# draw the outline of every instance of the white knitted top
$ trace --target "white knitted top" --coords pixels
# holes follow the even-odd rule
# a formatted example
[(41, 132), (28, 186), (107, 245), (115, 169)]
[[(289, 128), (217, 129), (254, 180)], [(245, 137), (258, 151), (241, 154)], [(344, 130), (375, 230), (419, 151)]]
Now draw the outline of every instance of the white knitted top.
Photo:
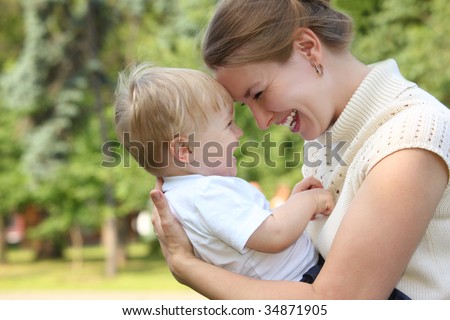
[[(318, 219), (310, 223), (308, 231), (321, 254), (326, 258), (340, 223), (355, 194), (371, 169), (383, 158), (401, 149), (414, 148), (422, 148), (435, 153), (444, 159), (450, 169), (450, 110), (430, 95), (402, 77), (394, 60), (388, 60), (371, 66), (371, 71), (361, 84), (336, 122), (328, 131), (316, 140), (305, 143), (305, 159), (303, 167), (303, 176), (312, 175), (322, 181), (323, 185), (335, 195), (336, 206), (329, 218)], [(450, 182), (423, 237), (397, 287), (414, 299), (450, 299)]]

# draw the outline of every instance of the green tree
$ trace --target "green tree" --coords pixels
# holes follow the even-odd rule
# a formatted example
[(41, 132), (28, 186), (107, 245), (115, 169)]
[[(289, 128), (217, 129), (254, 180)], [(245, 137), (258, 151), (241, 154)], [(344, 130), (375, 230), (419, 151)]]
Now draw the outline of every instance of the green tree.
[(18, 160), (22, 151), (21, 136), (23, 132), (22, 126), (24, 125), (23, 120), (18, 119), (18, 115), (1, 107), (2, 116), (0, 118), (0, 173), (0, 183), (1, 187), (0, 196), (0, 263), (6, 262), (5, 222), (7, 218), (20, 209), (21, 206), (29, 200), (28, 192), (26, 183), (26, 179), (19, 161)]
[(341, 0), (336, 3), (349, 12), (355, 19), (357, 26), (356, 40), (354, 44), (354, 53), (367, 63), (371, 63), (388, 58), (395, 58), (401, 70), (405, 77), (415, 82), (434, 95), (446, 105), (450, 107), (450, 72), (444, 67), (450, 64), (450, 39), (448, 35), (450, 31), (450, 25), (447, 21), (450, 12), (450, 8), (447, 0), (406, 0), (402, 1), (388, 0), (355, 1)]
[[(61, 256), (66, 239), (66, 233), (86, 221), (90, 224), (92, 219), (81, 219), (79, 213), (101, 204), (112, 206), (100, 194), (109, 192), (106, 184), (97, 173), (89, 178), (82, 173), (91, 172), (81, 169), (76, 161), (91, 159), (93, 154), (97, 154), (97, 168), (101, 161), (100, 146), (105, 137), (105, 121), (101, 122), (103, 112), (99, 82), (102, 76), (98, 66), (98, 49), (102, 44), (102, 38), (98, 37), (108, 28), (112, 6), (101, 12), (94, 4), (103, 2), (89, 1), (36, 1), (24, 0), (23, 9), (25, 37), (22, 51), (16, 62), (3, 75), (1, 81), (4, 97), (4, 102), (8, 107), (21, 112), (30, 124), (25, 133), (25, 145), (21, 160), (30, 178), (30, 187), (49, 216), (34, 232), (34, 236), (40, 236), (53, 242), (55, 250), (52, 255)], [(100, 124), (88, 140), (84, 136), (86, 125), (90, 123), (93, 119), (99, 119)], [(97, 141), (97, 149), (79, 148), (83, 141)], [(98, 191), (80, 194), (73, 189), (77, 186), (84, 189)], [(100, 220), (101, 215), (96, 212), (91, 215)], [(80, 157), (80, 151), (87, 151)]]
[(11, 64), (15, 62), (16, 57), (20, 51), (23, 39), (23, 24), (21, 20), (21, 7), (19, 2), (14, 0), (0, 0), (0, 5), (2, 9), (0, 13), (0, 72), (6, 68)]
[[(0, 102), (0, 111), (2, 115), (0, 118), (0, 185), (2, 186), (0, 192), (0, 263), (6, 262), (6, 253), (5, 224), (9, 217), (13, 214), (27, 201), (28, 193), (26, 186), (26, 178), (22, 170), (19, 159), (23, 148), (21, 138), (24, 131), (23, 127), (27, 127), (27, 122), (22, 120), (19, 114), (5, 108), (2, 102)], [(0, 38), (0, 72), (8, 67), (13, 61), (14, 57), (18, 55), (23, 37), (23, 28), (20, 18), (20, 6), (17, 2), (10, 0), (2, 0), (0, 3), (2, 9), (0, 13)]]
[[(24, 31), (25, 37), (22, 51), (16, 61), (11, 61), (1, 79), (1, 85), (5, 104), (11, 109), (21, 113), (29, 125), (24, 132), (24, 148), (20, 158), (28, 176), (29, 188), (48, 217), (32, 232), (32, 236), (52, 242), (57, 254), (61, 254), (69, 234), (72, 242), (82, 244), (78, 233), (81, 228), (98, 228), (102, 223), (107, 255), (106, 274), (113, 275), (116, 271), (122, 238), (119, 232), (121, 217), (148, 207), (148, 193), (155, 181), (133, 162), (121, 163), (113, 168), (102, 167), (102, 145), (115, 140), (112, 124), (114, 115), (112, 104), (114, 88), (118, 72), (131, 62), (146, 59), (162, 65), (178, 65), (199, 67), (198, 43), (199, 24), (196, 20), (203, 16), (206, 4), (212, 8), (213, 1), (131, 1), (127, 0), (107, 1), (57, 1), (45, 0), (39, 1), (23, 0)], [(183, 21), (191, 26), (185, 30), (181, 23), (174, 29), (176, 22)], [(119, 148), (122, 153), (122, 160), (131, 158)]]

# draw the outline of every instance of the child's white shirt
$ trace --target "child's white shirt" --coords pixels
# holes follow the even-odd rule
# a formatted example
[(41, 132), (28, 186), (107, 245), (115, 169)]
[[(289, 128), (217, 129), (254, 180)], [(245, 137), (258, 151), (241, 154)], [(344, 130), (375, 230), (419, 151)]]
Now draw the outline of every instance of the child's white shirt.
[(271, 213), (268, 201), (260, 191), (244, 180), (234, 177), (188, 175), (186, 176), (164, 177), (163, 189), (173, 212), (180, 221), (193, 245), (196, 256), (207, 262), (234, 272), (260, 279), (281, 280), (289, 280), (298, 281), (306, 271), (317, 263), (318, 256), (309, 237), (304, 232), (299, 239), (285, 250), (274, 254), (264, 253), (249, 249), (245, 245), (252, 234)]

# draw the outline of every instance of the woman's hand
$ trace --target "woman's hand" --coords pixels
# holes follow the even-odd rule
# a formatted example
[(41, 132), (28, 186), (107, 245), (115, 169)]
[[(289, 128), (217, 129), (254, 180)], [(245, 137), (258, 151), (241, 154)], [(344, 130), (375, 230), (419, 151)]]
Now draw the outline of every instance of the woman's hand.
[(155, 206), (152, 213), (152, 222), (154, 230), (158, 238), (165, 259), (173, 275), (180, 282), (184, 282), (178, 276), (177, 268), (179, 259), (186, 259), (194, 257), (193, 248), (184, 230), (178, 220), (174, 216), (161, 189), (162, 185), (162, 179), (158, 178), (155, 189), (150, 192), (151, 198)]

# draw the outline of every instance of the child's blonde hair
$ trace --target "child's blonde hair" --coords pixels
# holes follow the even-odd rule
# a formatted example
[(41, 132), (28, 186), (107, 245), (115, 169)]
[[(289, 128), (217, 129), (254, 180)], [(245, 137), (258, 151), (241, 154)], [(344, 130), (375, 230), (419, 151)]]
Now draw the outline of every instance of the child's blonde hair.
[(159, 176), (163, 175), (168, 166), (169, 144), (177, 136), (187, 136), (206, 127), (210, 113), (218, 111), (227, 105), (232, 104), (232, 98), (222, 86), (210, 76), (200, 71), (190, 69), (155, 67), (148, 61), (131, 67), (120, 73), (115, 95), (115, 124), (116, 134), (119, 140), (141, 166), (154, 175)]

